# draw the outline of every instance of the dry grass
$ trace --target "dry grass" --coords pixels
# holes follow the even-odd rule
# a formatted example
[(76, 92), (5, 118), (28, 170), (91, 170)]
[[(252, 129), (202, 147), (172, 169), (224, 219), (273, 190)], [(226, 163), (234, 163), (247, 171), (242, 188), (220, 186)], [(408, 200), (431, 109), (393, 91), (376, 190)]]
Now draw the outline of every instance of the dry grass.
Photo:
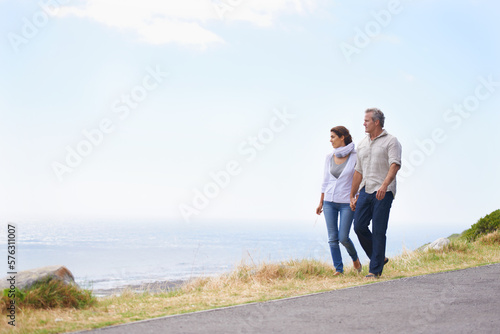
[[(351, 268), (347, 268), (346, 273), (341, 276), (333, 276), (334, 271), (331, 265), (313, 260), (292, 260), (281, 263), (266, 263), (256, 266), (242, 265), (231, 273), (213, 278), (200, 278), (186, 284), (176, 291), (167, 291), (157, 294), (146, 293), (138, 294), (128, 291), (116, 296), (100, 299), (97, 305), (85, 310), (66, 309), (38, 310), (29, 309), (19, 310), (16, 319), (18, 325), (15, 331), (8, 326), (5, 317), (1, 320), (1, 331), (7, 333), (57, 333), (87, 329), (169, 315), (209, 309), (220, 307), (288, 297), (372, 283), (363, 277), (368, 273), (365, 267), (360, 275)], [(449, 246), (441, 250), (404, 252), (400, 255), (392, 258), (384, 270), (384, 274), (379, 281), (459, 269), (500, 262), (500, 233), (498, 231), (471, 243), (461, 240), (453, 240)]]
[(500, 245), (500, 230), (498, 230), (494, 232), (481, 237), (476, 241), (478, 242), (487, 245)]

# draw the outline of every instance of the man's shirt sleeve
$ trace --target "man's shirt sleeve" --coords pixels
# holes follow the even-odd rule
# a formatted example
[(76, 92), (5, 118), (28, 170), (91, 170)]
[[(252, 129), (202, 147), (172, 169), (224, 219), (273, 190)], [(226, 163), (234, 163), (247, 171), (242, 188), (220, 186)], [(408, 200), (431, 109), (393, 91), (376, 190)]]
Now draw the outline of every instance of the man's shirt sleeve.
[(396, 137), (393, 137), (391, 141), (389, 143), (388, 148), (389, 166), (393, 164), (394, 163), (400, 166), (401, 166), (402, 154), (402, 147)]

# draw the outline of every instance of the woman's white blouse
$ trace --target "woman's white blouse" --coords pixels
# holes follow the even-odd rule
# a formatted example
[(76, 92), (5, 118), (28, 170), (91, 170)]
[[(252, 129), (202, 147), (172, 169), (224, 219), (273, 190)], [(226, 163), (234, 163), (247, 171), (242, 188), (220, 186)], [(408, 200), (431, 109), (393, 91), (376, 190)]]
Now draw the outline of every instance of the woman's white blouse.
[(356, 152), (353, 150), (349, 156), (345, 167), (337, 180), (330, 172), (331, 165), (333, 156), (333, 152), (327, 155), (325, 160), (324, 177), (321, 189), (321, 192), (324, 193), (324, 201), (340, 203), (350, 203), (350, 195), (352, 183), (357, 157)]

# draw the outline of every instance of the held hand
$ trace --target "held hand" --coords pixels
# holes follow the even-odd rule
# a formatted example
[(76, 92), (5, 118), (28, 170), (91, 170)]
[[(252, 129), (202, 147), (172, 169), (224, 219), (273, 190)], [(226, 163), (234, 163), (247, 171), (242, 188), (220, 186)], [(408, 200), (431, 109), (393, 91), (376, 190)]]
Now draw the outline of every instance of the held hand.
[(387, 191), (387, 186), (382, 185), (377, 192), (376, 197), (377, 200), (381, 200), (384, 199), (385, 195)]
[(356, 207), (357, 199), (358, 201), (358, 196), (354, 196), (356, 197), (351, 197), (350, 202), (350, 207), (352, 211), (355, 211)]
[(317, 207), (316, 212), (316, 214), (319, 215), (321, 214), (323, 210), (322, 209), (322, 204), (321, 204)]

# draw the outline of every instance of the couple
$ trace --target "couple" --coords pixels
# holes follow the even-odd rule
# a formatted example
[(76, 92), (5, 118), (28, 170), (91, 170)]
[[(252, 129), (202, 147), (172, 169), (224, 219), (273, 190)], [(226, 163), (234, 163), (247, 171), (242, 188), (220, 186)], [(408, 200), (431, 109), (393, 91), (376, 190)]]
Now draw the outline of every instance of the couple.
[[(396, 192), (396, 175), (401, 166), (401, 146), (396, 137), (389, 134), (384, 129), (385, 115), (379, 109), (373, 108), (365, 110), (364, 126), (367, 135), (359, 144), (357, 154), (348, 130), (342, 126), (338, 126), (331, 129), (331, 141), (334, 151), (326, 156), (324, 178), (320, 203), (315, 212), (319, 215), (323, 210), (327, 226), (329, 243), (335, 269), (335, 275), (343, 274), (343, 266), (339, 243), (343, 244), (352, 260), (354, 268), (360, 272), (362, 268), (355, 248), (349, 236), (350, 229), (354, 217), (354, 230), (362, 247), (370, 260), (368, 278), (375, 278), (381, 276), (384, 266), (388, 260), (385, 256), (386, 236), (390, 209)], [(372, 232), (368, 227), (372, 220)], [(338, 218), (340, 213), (340, 222)]]

